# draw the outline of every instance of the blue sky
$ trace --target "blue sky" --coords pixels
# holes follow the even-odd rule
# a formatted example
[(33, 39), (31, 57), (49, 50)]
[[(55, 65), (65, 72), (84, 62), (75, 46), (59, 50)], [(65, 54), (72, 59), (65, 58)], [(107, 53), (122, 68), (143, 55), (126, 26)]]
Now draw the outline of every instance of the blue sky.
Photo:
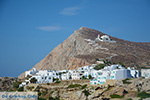
[(131, 41), (138, 42), (150, 42), (150, 0), (0, 0), (0, 77), (9, 76), (16, 77), (23, 72), (30, 69), (37, 63), (41, 60), (53, 49), (62, 42), (68, 37), (76, 30), (83, 26), (101, 31), (112, 36)]

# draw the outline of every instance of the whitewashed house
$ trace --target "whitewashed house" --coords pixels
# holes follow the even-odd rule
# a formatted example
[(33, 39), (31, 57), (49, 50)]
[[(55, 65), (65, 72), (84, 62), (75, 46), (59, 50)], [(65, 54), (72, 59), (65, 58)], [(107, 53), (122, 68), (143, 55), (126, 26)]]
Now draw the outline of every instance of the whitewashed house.
[(116, 41), (111, 40), (109, 36), (107, 35), (102, 35), (101, 38), (99, 34), (98, 36), (95, 40), (95, 41), (99, 41), (112, 43), (116, 43)]
[(90, 74), (93, 78), (97, 78), (97, 73), (98, 71), (93, 69), (92, 71), (91, 69), (91, 74)]
[(72, 71), (68, 70), (66, 72), (61, 74), (61, 80), (72, 80), (69, 78), (72, 78)]
[(82, 75), (83, 76), (87, 78), (88, 78), (89, 75), (91, 75), (91, 71), (93, 68), (92, 66), (92, 68), (89, 66), (84, 66), (79, 68), (78, 67), (78, 71), (81, 79)]
[(94, 85), (100, 84), (104, 84), (106, 82), (107, 76), (107, 71), (104, 71), (100, 70), (96, 72), (95, 75), (94, 79), (90, 81), (90, 84), (96, 84)]
[(31, 76), (36, 74), (37, 73), (39, 72), (35, 69), (37, 68), (34, 68), (30, 71), (26, 71), (25, 73), (25, 77), (29, 76), (27, 75)]
[(141, 69), (141, 76), (146, 78), (150, 78), (150, 69)]
[(67, 73), (62, 73), (61, 76), (61, 80), (69, 80), (68, 77)]
[(53, 73), (54, 72), (49, 72), (45, 73), (41, 72), (43, 73), (40, 73), (31, 77), (29, 80), (31, 80), (33, 78), (37, 79), (37, 83), (52, 83), (54, 78)]
[(140, 77), (140, 73), (139, 75), (140, 72), (137, 70), (126, 69), (120, 65), (110, 65), (112, 66), (108, 66), (104, 67), (104, 69), (96, 71), (94, 69), (91, 73), (92, 77), (94, 77), (94, 79), (92, 80), (90, 80), (90, 84), (95, 84), (95, 85), (99, 84), (103, 84), (105, 83), (107, 79), (117, 80), (129, 78), (135, 78)]
[(77, 70), (70, 70), (69, 73), (70, 71), (72, 80), (79, 80), (80, 78), (80, 76)]
[(141, 74), (139, 70), (135, 70), (133, 66), (132, 68), (128, 67), (129, 71), (130, 70), (132, 78), (137, 78), (141, 76)]
[(20, 87), (24, 87), (26, 84), (26, 82), (22, 82), (19, 86)]

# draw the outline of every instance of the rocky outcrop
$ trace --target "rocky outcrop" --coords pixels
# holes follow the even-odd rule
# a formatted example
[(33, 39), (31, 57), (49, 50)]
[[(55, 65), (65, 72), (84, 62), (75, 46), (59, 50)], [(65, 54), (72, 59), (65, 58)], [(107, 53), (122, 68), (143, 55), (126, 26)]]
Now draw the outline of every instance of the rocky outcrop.
[(19, 79), (18, 78), (8, 77), (0, 77), (0, 91), (7, 91), (12, 89), (13, 87), (13, 82), (15, 82)]
[[(104, 33), (91, 29), (84, 27), (82, 27), (78, 30), (74, 31), (74, 33), (62, 43), (55, 48), (42, 60), (37, 64), (33, 67), (36, 68), (38, 70), (44, 70), (44, 69), (48, 70), (52, 70), (71, 69), (75, 69), (82, 66), (86, 65), (90, 65), (97, 62), (96, 61), (95, 59), (104, 60), (108, 59), (109, 60), (116, 63), (120, 62), (124, 62), (126, 66), (131, 66), (135, 65), (138, 66), (138, 65), (142, 66), (146, 65), (150, 63), (150, 43), (139, 43), (127, 41), (113, 37), (109, 36), (112, 40), (116, 41), (116, 43), (102, 42), (90, 43), (86, 40), (91, 39), (89, 40), (94, 41), (97, 36), (100, 35), (100, 36), (105, 35)], [(24, 78), (24, 74), (22, 74), (18, 77), (20, 78)]]
[[(47, 84), (40, 84), (36, 87), (35, 91), (37, 91), (39, 95), (39, 97), (46, 98), (57, 98), (65, 100), (88, 100), (86, 99), (91, 100), (126, 100), (130, 98), (132, 98), (132, 100), (140, 100), (140, 97), (138, 97), (138, 94), (143, 92), (149, 93), (149, 95), (146, 96), (148, 97), (144, 97), (143, 100), (150, 100), (149, 96), (150, 94), (149, 92), (150, 86), (149, 81), (150, 79), (136, 78), (138, 79), (128, 79), (124, 84), (123, 80), (119, 80), (114, 82), (114, 84), (108, 85), (110, 84), (100, 85), (94, 85), (86, 84), (88, 83), (86, 82), (90, 80), (84, 80), (83, 79), (81, 84), (80, 82), (81, 80), (77, 80), (66, 82), (68, 81), (62, 81), (59, 83)], [(32, 87), (34, 88), (36, 84), (29, 84), (25, 87)], [(113, 95), (117, 95), (117, 97), (115, 98), (110, 97)], [(33, 89), (29, 89), (26, 91), (33, 91)], [(64, 83), (68, 83), (69, 84), (64, 84)], [(147, 95), (142, 94), (145, 96)]]

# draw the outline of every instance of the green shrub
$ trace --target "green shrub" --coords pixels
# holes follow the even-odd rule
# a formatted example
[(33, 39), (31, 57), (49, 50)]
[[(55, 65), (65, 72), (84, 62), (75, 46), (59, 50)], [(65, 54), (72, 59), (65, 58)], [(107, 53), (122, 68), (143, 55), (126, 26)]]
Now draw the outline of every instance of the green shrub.
[(40, 92), (38, 92), (38, 96), (41, 96), (42, 93)]
[(14, 82), (13, 84), (13, 88), (19, 88), (19, 85), (22, 83), (20, 82)]
[(25, 88), (22, 87), (18, 88), (18, 91), (24, 91), (24, 89)]
[(30, 82), (32, 83), (36, 83), (37, 81), (37, 79), (33, 77), (34, 78), (31, 78)]
[(134, 100), (131, 98), (127, 99), (125, 100)]
[(29, 86), (25, 87), (29, 90), (31, 90), (35, 87), (34, 86), (30, 87)]
[(103, 60), (104, 64), (107, 65), (111, 65), (112, 63), (108, 60)]
[(92, 79), (92, 76), (90, 75), (87, 76), (89, 77), (87, 78)]
[(150, 97), (150, 94), (145, 92), (144, 90), (143, 92), (139, 92), (137, 96), (144, 99)]
[(84, 76), (82, 76), (81, 79), (83, 80), (88, 79)]
[(66, 88), (72, 88), (81, 87), (83, 85), (77, 84), (71, 84)]
[(69, 78), (71, 81), (72, 78), (70, 74)]
[(119, 62), (119, 66), (120, 65), (124, 67), (125, 67), (125, 66), (123, 62)]
[(96, 61), (100, 61), (99, 58), (95, 58)]
[(87, 98), (90, 94), (89, 91), (85, 90), (83, 91), (82, 91)]
[(38, 100), (45, 100), (47, 99), (43, 98), (39, 97)]
[(122, 79), (123, 84), (131, 84), (133, 82), (128, 82), (128, 80), (132, 80), (128, 78), (123, 80)]
[(50, 95), (51, 94), (55, 91), (50, 91)]
[(47, 91), (43, 91), (41, 95), (44, 96), (47, 94)]
[(112, 98), (123, 98), (125, 96), (116, 95), (118, 94), (114, 94), (109, 96)]
[(49, 99), (50, 100), (54, 100), (56, 99), (50, 96)]
[(50, 83), (47, 83), (47, 85), (50, 85)]
[(87, 84), (86, 84), (82, 86), (81, 89), (85, 89), (87, 86)]
[(105, 64), (99, 64), (95, 66), (94, 69), (96, 70), (100, 70), (104, 68), (105, 66)]

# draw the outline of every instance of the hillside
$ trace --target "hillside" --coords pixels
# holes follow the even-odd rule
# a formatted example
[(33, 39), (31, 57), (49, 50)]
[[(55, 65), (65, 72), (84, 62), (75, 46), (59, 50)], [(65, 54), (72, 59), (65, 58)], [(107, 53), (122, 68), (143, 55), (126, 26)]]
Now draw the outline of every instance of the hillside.
[[(116, 41), (116, 43), (102, 42), (96, 42), (93, 44), (88, 41), (90, 38), (90, 41), (94, 41), (97, 37), (98, 35), (103, 36), (101, 35), (107, 35), (105, 34), (96, 30), (87, 28), (86, 27), (82, 27), (78, 30), (74, 31), (74, 33), (62, 43), (60, 44), (55, 48), (42, 60), (37, 64), (33, 67), (36, 68), (38, 70), (44, 70), (44, 69), (48, 70), (52, 70), (71, 69), (75, 69), (82, 66), (86, 65), (90, 65), (96, 63), (96, 59), (102, 60), (106, 60), (107, 59), (115, 63), (122, 62), (127, 66), (135, 66), (133, 65), (140, 66), (145, 66), (150, 64), (150, 43), (143, 43), (126, 41), (124, 40), (109, 36), (112, 40)], [(20, 75), (19, 78), (23, 78), (24, 77), (24, 73)]]

